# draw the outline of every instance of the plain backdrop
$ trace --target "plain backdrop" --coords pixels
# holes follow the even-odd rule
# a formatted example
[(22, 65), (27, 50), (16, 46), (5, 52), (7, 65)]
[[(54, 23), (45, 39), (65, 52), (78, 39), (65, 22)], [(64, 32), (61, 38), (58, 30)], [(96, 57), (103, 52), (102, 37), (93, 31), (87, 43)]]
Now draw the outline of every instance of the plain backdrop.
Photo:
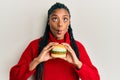
[(0, 0), (0, 80), (9, 80), (9, 72), (11, 67), (15, 65), (18, 61), (21, 55), (24, 50), (32, 40), (36, 39), (43, 35), (43, 34), (45, 27), (47, 15), (47, 12), (51, 5), (52, 5), (57, 2), (60, 2), (66, 4), (70, 10), (72, 16), (71, 21), (72, 26), (75, 39), (78, 40), (83, 43), (94, 65), (97, 67), (100, 74), (101, 80), (120, 80), (120, 61), (120, 31), (120, 1), (118, 0)]

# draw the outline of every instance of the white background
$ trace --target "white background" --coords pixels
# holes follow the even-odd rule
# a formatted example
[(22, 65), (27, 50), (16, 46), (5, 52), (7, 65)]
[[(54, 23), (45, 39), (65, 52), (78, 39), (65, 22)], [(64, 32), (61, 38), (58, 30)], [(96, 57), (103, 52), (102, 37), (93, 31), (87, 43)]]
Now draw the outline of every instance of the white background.
[(72, 17), (71, 22), (74, 33), (75, 39), (76, 39), (83, 43), (94, 65), (98, 68), (101, 78), (101, 80), (120, 80), (120, 68), (120, 57), (120, 6), (120, 1), (118, 0), (51, 0), (53, 1), (47, 0), (0, 0), (0, 80), (9, 80), (9, 71), (11, 67), (17, 63), (22, 53), (29, 43), (31, 41), (42, 36), (45, 27), (47, 14), (47, 10), (51, 7), (50, 6), (56, 2), (61, 2), (67, 5), (71, 12)]

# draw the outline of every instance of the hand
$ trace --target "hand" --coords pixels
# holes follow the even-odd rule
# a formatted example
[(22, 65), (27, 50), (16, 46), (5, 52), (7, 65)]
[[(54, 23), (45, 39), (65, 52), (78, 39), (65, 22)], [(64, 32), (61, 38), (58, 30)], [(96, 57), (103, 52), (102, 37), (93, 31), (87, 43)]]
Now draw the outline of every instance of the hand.
[(49, 51), (50, 53), (50, 51), (54, 46), (58, 44), (59, 43), (54, 42), (50, 42), (47, 46), (45, 46), (38, 57), (37, 57), (39, 62), (43, 62), (48, 60), (51, 59), (53, 58), (51, 57)]
[(78, 68), (80, 69), (82, 65), (82, 64), (81, 60), (80, 62), (76, 55), (74, 51), (70, 45), (66, 43), (61, 43), (64, 45), (68, 52), (66, 58), (63, 59), (73, 64)]
[(30, 63), (29, 68), (30, 72), (31, 71), (36, 68), (37, 65), (42, 62), (46, 61), (50, 59), (52, 59), (52, 58), (49, 53), (52, 48), (59, 43), (54, 42), (51, 42), (46, 46), (45, 46), (41, 52), (38, 57), (34, 58), (34, 60)]

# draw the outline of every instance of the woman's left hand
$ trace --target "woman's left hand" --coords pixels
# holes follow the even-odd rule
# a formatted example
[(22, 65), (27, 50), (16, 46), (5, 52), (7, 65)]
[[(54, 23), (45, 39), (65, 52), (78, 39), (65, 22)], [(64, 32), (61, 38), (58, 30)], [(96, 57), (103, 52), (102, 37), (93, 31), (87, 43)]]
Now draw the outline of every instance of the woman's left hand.
[(66, 48), (68, 53), (67, 52), (67, 56), (63, 59), (73, 64), (79, 69), (81, 68), (82, 64), (82, 63), (77, 57), (74, 51), (70, 45), (66, 43), (62, 43), (65, 47)]

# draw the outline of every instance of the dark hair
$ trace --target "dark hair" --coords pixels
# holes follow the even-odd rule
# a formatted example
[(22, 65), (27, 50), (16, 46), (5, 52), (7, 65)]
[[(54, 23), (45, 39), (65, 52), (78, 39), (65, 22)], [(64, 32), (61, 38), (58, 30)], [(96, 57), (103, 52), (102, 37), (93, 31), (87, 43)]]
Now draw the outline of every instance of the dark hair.
[(67, 6), (63, 5), (65, 4), (59, 3), (58, 2), (52, 6), (51, 7), (48, 11), (48, 18), (49, 18), (51, 14), (54, 10), (63, 8), (63, 9), (67, 10), (67, 11), (71, 17), (69, 9), (68, 10)]
[[(48, 23), (47, 23), (45, 31), (41, 41), (39, 42), (38, 55), (39, 55), (43, 48), (48, 44), (49, 34), (50, 29)], [(70, 36), (70, 40), (71, 42), (70, 43), (72, 47), (75, 52), (77, 57), (79, 58), (79, 55), (78, 48), (74, 39), (72, 29), (70, 24), (69, 27), (68, 32)], [(52, 6), (51, 7), (48, 11), (48, 18), (49, 18), (51, 14), (54, 10), (63, 8), (64, 9), (68, 11), (68, 12), (70, 16), (70, 11), (69, 10), (64, 4), (60, 3), (56, 2), (58, 3), (56, 3)], [(45, 63), (41, 63), (37, 66), (36, 71), (36, 80), (42, 80), (43, 64)]]

